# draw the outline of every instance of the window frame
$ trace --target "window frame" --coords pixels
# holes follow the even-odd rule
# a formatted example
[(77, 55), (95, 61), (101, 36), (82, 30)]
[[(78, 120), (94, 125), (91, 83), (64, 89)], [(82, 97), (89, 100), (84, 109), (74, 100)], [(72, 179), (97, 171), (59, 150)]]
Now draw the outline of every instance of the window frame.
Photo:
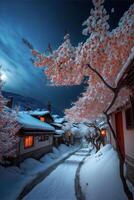
[[(25, 136), (23, 140), (24, 149), (26, 149), (30, 148), (34, 146), (34, 136), (28, 135), (30, 136)], [(28, 138), (31, 137), (32, 139), (32, 144), (28, 146), (26, 146), (26, 142), (25, 144), (27, 138)]]
[(38, 141), (41, 142), (49, 141), (49, 135), (43, 135), (39, 136), (39, 137)]
[(41, 122), (45, 122), (46, 121), (45, 117), (40, 116), (39, 118)]

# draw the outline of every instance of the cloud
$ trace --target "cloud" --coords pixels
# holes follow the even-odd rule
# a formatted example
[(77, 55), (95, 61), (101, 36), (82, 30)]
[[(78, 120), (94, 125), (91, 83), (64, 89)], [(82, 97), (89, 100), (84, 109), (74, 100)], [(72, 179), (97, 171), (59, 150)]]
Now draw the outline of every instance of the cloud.
[(0, 52), (0, 64), (2, 64), (4, 72), (5, 72), (8, 78), (5, 85), (5, 89), (17, 91), (22, 94), (27, 93), (27, 95), (31, 96), (35, 96), (37, 95), (33, 93), (35, 93), (45, 85), (45, 80), (44, 75), (41, 70), (34, 67), (30, 61), (29, 58), (30, 53), (28, 49), (26, 49), (26, 48), (22, 42), (23, 33), (20, 34), (18, 30), (17, 31), (17, 26), (14, 27), (9, 24), (3, 22), (5, 21), (0, 20), (0, 47), (1, 45)]

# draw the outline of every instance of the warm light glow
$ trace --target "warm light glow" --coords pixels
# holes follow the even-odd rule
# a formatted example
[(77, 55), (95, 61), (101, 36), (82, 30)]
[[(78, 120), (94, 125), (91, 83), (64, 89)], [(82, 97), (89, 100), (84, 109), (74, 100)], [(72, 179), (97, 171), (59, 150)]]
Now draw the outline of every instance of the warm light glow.
[(71, 135), (71, 133), (69, 131), (68, 134), (69, 138)]
[(24, 147), (27, 148), (33, 146), (33, 136), (26, 136), (24, 139)]
[(45, 122), (45, 118), (44, 117), (40, 117), (40, 121)]
[(101, 134), (104, 138), (106, 135), (106, 130), (102, 129), (104, 130), (101, 130)]

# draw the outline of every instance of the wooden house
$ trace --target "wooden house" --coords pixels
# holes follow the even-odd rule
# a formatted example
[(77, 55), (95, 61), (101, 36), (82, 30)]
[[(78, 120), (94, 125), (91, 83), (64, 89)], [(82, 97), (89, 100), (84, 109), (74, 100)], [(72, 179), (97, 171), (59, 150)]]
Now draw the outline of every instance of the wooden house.
[(64, 118), (61, 118), (57, 115), (51, 115), (50, 111), (46, 110), (36, 110), (34, 111), (28, 111), (28, 114), (35, 118), (41, 120), (39, 121), (45, 122), (51, 125), (51, 126), (55, 128), (55, 133), (53, 135), (53, 145), (57, 147), (62, 143), (63, 143), (63, 137), (64, 131), (62, 129), (62, 125), (64, 121)]
[(35, 118), (36, 118), (43, 122), (49, 123), (49, 124), (54, 122), (54, 120), (52, 116), (49, 111), (45, 110), (37, 110), (33, 111), (28, 111), (28, 114), (34, 117)]
[(63, 127), (62, 121), (64, 120), (59, 121), (61, 120), (58, 121), (59, 122), (60, 122), (62, 123), (58, 123), (57, 124), (57, 120), (56, 122), (54, 117), (54, 122), (52, 124), (51, 122), (51, 127), (52, 125), (55, 129), (55, 133), (53, 139), (53, 143), (55, 147), (57, 147), (61, 144), (64, 143), (64, 137), (65, 131), (62, 129)]
[(64, 139), (64, 143), (69, 146), (69, 145), (73, 145), (74, 144), (73, 139), (73, 133), (72, 135), (71, 131), (65, 131), (63, 141)]
[[(119, 143), (122, 154), (126, 163), (127, 169), (127, 176), (129, 180), (133, 183), (134, 183), (134, 52), (129, 58), (128, 60), (122, 69), (117, 79), (117, 82), (121, 82), (127, 87), (131, 90), (132, 93), (128, 102), (124, 106), (120, 107), (119, 107), (111, 113), (111, 120), (112, 124), (117, 136), (117, 139)], [(111, 143), (115, 146), (113, 138), (111, 136)]]
[(33, 117), (26, 112), (19, 112), (18, 115), (18, 121), (21, 126), (21, 128), (18, 133), (19, 138), (20, 138), (17, 150), (17, 157), (15, 160), (16, 163), (20, 162), (26, 158), (30, 157), (38, 159), (44, 154), (52, 151), (53, 143), (53, 136), (55, 133), (55, 128), (48, 124), (48, 123), (40, 121), (40, 120)]
[(53, 143), (55, 147), (57, 147), (61, 144), (64, 143), (64, 136), (65, 132), (64, 131), (60, 129), (61, 130), (56, 129), (55, 132), (54, 136), (53, 137)]

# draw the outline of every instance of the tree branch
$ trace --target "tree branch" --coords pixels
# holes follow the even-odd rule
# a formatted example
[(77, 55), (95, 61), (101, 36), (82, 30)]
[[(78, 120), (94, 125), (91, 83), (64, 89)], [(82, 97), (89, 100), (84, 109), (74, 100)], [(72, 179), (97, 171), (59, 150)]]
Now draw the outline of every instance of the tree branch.
[(99, 129), (100, 128), (95, 125), (96, 124), (91, 124), (90, 122), (90, 124), (85, 122), (84, 124), (89, 127), (92, 127), (99, 131), (100, 134), (101, 130)]
[(93, 68), (88, 64), (87, 63), (87, 67), (92, 70), (92, 71), (98, 75), (98, 76), (107, 87), (113, 92), (117, 91), (115, 90), (117, 89), (113, 87), (108, 84), (100, 74), (97, 70)]
[(110, 104), (107, 109), (102, 113), (107, 114), (110, 109), (113, 105), (114, 104), (117, 97), (118, 93), (114, 92), (114, 96)]

